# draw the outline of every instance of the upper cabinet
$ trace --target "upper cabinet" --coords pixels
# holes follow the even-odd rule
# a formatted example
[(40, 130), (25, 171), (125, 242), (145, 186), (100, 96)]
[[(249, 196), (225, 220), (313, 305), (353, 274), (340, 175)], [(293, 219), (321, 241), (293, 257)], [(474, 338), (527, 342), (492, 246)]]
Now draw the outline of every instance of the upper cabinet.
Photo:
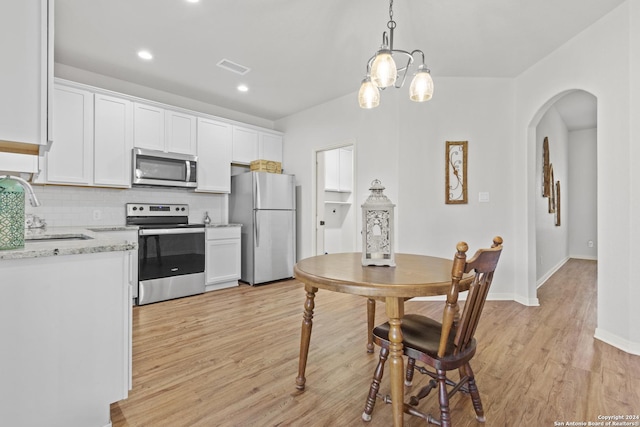
[(232, 149), (232, 125), (226, 123), (204, 118), (198, 118), (197, 132), (198, 136), (197, 141), (197, 150), (198, 162), (197, 177), (198, 185), (195, 191), (202, 192), (230, 193)]
[(248, 128), (237, 126), (233, 126), (233, 135), (232, 139), (233, 151), (233, 163), (249, 165), (252, 161), (260, 159), (282, 162), (282, 135), (278, 134), (261, 131), (252, 128)]
[(234, 163), (241, 164), (250, 164), (251, 161), (258, 159), (258, 134), (257, 130), (237, 126), (233, 126), (232, 141), (232, 159)]
[(282, 163), (283, 139), (281, 135), (272, 134), (263, 132), (259, 132), (259, 136), (258, 159), (263, 159), (272, 161), (276, 161)]
[(187, 154), (196, 154), (196, 117), (191, 115), (165, 109), (144, 103), (134, 102), (134, 146), (138, 148), (144, 148), (168, 152)]
[(131, 187), (133, 136), (133, 103), (126, 99), (100, 94), (95, 94), (94, 103), (94, 163), (93, 184), (97, 186)]
[(0, 80), (0, 92), (2, 96), (0, 103), (0, 140), (34, 144), (45, 144), (51, 139), (48, 116), (54, 110), (50, 107), (53, 72), (53, 0), (1, 0), (0, 5), (0, 40), (0, 56), (3, 60), (2, 73)]
[(340, 148), (331, 150), (325, 152), (325, 191), (352, 192), (353, 168), (353, 151), (349, 149)]
[[(56, 86), (54, 93), (54, 108), (56, 112), (54, 119), (54, 142), (45, 156), (44, 177), (45, 183), (53, 183), (83, 185), (89, 185), (92, 179), (93, 167), (93, 93), (77, 88), (62, 86)], [(42, 174), (39, 179), (43, 178)]]
[(133, 146), (133, 109), (131, 101), (124, 99), (92, 92), (81, 88), (57, 84), (55, 88), (54, 142), (44, 157), (43, 173), (39, 176), (37, 182), (55, 184), (64, 184), (126, 188), (131, 186), (131, 153)]

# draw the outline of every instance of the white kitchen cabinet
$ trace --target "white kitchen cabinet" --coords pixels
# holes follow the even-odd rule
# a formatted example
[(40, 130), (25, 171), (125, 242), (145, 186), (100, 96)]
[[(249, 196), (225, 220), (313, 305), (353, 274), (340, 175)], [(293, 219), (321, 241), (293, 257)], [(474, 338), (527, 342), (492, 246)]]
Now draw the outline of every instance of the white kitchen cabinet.
[(250, 128), (246, 128), (239, 126), (233, 126), (232, 142), (233, 140), (233, 150), (232, 157), (233, 163), (249, 165), (251, 161), (261, 159), (282, 162), (282, 136), (274, 133), (265, 132)]
[(196, 128), (197, 118), (191, 115), (169, 110), (165, 110), (165, 151), (170, 152), (186, 154), (196, 154), (197, 149)]
[(54, 142), (44, 156), (43, 172), (35, 182), (41, 183), (126, 188), (131, 187), (131, 153), (133, 145), (133, 124), (132, 103), (128, 100), (92, 92), (78, 87), (61, 84), (56, 84), (54, 106), (57, 112), (54, 118)]
[(282, 162), (283, 139), (281, 135), (272, 134), (263, 132), (259, 132), (259, 159), (263, 159), (271, 161)]
[(150, 104), (134, 102), (134, 147), (143, 148), (168, 152), (187, 154), (196, 154), (196, 117), (191, 115), (171, 110), (167, 110)]
[(131, 187), (131, 159), (133, 144), (133, 105), (131, 101), (124, 99), (95, 93), (94, 122), (94, 169), (93, 184), (97, 186), (124, 187)]
[(134, 146), (137, 148), (142, 148), (165, 151), (165, 134), (164, 109), (143, 103), (135, 102), (134, 105)]
[(3, 296), (0, 300), (0, 334), (3, 338), (2, 362), (0, 366), (0, 410), (3, 425), (20, 427), (35, 426), (53, 426), (80, 427), (110, 425), (109, 409), (111, 404), (128, 397), (130, 328), (131, 324), (129, 294), (126, 284), (127, 251), (117, 251), (8, 260), (1, 260), (2, 279), (0, 286)]
[(93, 167), (93, 93), (88, 91), (71, 87), (56, 85), (54, 92), (54, 108), (56, 112), (54, 119), (54, 142), (45, 156), (46, 183), (61, 184), (90, 185), (92, 179)]
[(209, 119), (202, 118), (198, 118), (197, 131), (197, 149), (198, 161), (197, 178), (198, 186), (195, 191), (202, 192), (230, 193), (230, 185), (232, 154), (232, 127), (230, 124)]
[(48, 134), (49, 116), (54, 110), (50, 108), (53, 74), (53, 0), (1, 0), (0, 5), (0, 56), (3, 60), (2, 73), (0, 80), (0, 92), (2, 96), (0, 103), (0, 140), (36, 144), (46, 144), (52, 135)]
[(232, 131), (232, 159), (233, 163), (249, 165), (251, 161), (258, 159), (258, 131), (253, 129), (245, 128), (237, 126), (233, 126)]
[(337, 149), (329, 150), (325, 152), (325, 190), (336, 192), (352, 192), (353, 168), (353, 152), (350, 150), (339, 148)]
[(216, 290), (236, 286), (238, 286), (238, 280), (241, 274), (241, 226), (224, 226), (222, 227), (208, 227), (206, 230), (206, 291)]

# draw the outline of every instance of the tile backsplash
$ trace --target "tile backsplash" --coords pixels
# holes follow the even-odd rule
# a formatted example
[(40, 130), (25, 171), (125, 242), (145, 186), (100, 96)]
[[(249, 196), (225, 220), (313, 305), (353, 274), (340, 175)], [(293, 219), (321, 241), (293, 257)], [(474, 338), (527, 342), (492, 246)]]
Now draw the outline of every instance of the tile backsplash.
[(125, 225), (125, 203), (177, 203), (189, 205), (189, 221), (193, 223), (202, 223), (206, 211), (214, 223), (228, 223), (228, 196), (224, 194), (196, 193), (192, 190), (167, 188), (143, 188), (119, 189), (72, 187), (73, 186), (33, 185), (34, 192), (41, 203), (40, 207), (33, 207), (26, 203), (25, 213), (35, 215), (46, 221), (47, 226), (102, 226)]

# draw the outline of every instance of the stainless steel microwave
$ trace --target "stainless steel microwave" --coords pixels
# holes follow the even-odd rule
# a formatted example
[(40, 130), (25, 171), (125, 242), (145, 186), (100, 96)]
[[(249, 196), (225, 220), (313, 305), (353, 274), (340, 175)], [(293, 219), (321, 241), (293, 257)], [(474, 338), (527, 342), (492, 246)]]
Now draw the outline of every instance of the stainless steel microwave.
[(170, 153), (147, 149), (133, 148), (133, 171), (132, 184), (138, 186), (154, 186), (195, 188), (197, 185), (197, 157), (192, 155), (188, 155), (176, 153)]

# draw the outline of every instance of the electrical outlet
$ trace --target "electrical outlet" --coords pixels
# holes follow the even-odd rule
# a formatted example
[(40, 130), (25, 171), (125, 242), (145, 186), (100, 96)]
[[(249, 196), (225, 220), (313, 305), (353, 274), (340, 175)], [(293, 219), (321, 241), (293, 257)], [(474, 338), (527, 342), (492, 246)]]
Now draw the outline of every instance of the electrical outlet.
[(589, 240), (587, 244), (588, 247), (591, 248), (594, 246), (594, 242), (591, 240)]
[(101, 211), (99, 210), (94, 210), (93, 213), (93, 220), (95, 220), (97, 221), (101, 219)]

